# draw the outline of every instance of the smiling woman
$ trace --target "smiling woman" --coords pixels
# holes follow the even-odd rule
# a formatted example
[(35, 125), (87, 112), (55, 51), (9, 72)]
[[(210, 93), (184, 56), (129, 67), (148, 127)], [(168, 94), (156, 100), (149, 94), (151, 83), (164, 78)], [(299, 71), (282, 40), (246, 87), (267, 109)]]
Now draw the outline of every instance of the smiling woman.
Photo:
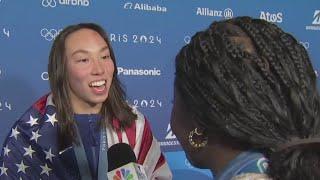
[(114, 64), (111, 58), (108, 46), (102, 37), (95, 31), (88, 29), (82, 29), (69, 35), (65, 42), (66, 58), (69, 85), (70, 101), (74, 112), (79, 114), (80, 113), (93, 114), (99, 113), (103, 102), (107, 99), (112, 81), (114, 70)]
[(48, 70), (50, 85), (52, 92), (38, 100), (14, 125), (11, 133), (7, 137), (4, 144), (4, 151), (1, 155), (1, 178), (10, 179), (41, 179), (45, 178), (54, 179), (96, 179), (101, 180), (107, 178), (107, 148), (115, 144), (123, 142), (129, 144), (133, 151), (139, 164), (143, 165), (148, 179), (172, 179), (171, 173), (157, 141), (153, 136), (148, 122), (142, 114), (128, 105), (125, 100), (125, 94), (117, 77), (117, 70), (115, 58), (111, 45), (106, 34), (102, 28), (95, 24), (80, 24), (69, 26), (62, 30), (53, 43), (49, 59)]

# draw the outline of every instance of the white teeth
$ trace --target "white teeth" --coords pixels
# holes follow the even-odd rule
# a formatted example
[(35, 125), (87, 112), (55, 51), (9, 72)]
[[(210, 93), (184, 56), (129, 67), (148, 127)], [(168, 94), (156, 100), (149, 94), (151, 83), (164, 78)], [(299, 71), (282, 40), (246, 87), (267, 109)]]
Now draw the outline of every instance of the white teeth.
[(104, 85), (106, 82), (105, 80), (100, 80), (102, 81), (97, 81), (90, 83), (90, 86), (94, 87), (92, 86), (96, 87)]

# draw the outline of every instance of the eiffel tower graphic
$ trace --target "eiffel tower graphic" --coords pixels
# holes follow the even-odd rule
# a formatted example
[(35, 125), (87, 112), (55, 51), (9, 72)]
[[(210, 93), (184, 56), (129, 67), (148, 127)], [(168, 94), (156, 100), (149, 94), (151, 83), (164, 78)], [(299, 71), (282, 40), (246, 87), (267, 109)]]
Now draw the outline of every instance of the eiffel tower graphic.
[(311, 23), (314, 25), (320, 25), (320, 10), (315, 10), (314, 15), (314, 21)]

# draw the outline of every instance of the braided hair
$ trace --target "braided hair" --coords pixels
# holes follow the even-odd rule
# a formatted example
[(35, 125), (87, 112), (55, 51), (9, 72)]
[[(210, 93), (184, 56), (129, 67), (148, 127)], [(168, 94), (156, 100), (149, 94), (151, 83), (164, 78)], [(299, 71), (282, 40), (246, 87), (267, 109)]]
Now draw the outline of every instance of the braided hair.
[(207, 30), (196, 33), (192, 38), (190, 43), (182, 48), (176, 58), (176, 70), (175, 85), (182, 97), (189, 97), (182, 100), (192, 113), (196, 115), (198, 123), (205, 128), (207, 132), (219, 132), (230, 137), (235, 141), (249, 144), (251, 148), (263, 149), (269, 159), (268, 174), (275, 179), (314, 179), (320, 176), (320, 153), (319, 142), (316, 148), (304, 145), (299, 145), (279, 151), (275, 151), (279, 145), (289, 142), (293, 138), (311, 138), (320, 136), (319, 96), (316, 83), (316, 76), (305, 48), (291, 35), (285, 32), (275, 25), (264, 20), (247, 17), (239, 17), (232, 19), (212, 23)]

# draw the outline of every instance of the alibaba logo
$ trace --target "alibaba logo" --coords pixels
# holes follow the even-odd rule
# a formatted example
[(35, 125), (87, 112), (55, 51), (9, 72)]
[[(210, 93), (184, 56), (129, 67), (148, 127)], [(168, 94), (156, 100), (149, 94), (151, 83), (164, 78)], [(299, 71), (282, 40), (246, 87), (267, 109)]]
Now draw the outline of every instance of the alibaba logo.
[(126, 9), (132, 9), (133, 5), (133, 3), (129, 2), (128, 2), (124, 4), (123, 8)]
[(56, 7), (57, 3), (56, 4), (56, 0), (42, 0), (42, 6), (45, 7), (49, 7), (53, 8)]

